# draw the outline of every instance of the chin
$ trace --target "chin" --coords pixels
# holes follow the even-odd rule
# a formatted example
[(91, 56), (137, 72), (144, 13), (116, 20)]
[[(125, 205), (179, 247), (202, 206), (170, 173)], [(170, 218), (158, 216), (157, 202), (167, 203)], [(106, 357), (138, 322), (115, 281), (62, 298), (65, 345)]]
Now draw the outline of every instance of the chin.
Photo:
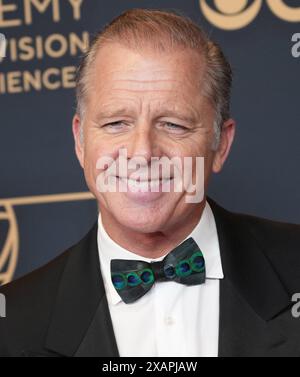
[(120, 224), (134, 232), (151, 233), (155, 232), (160, 231), (163, 225), (168, 220), (161, 214), (158, 215), (157, 211), (148, 211), (143, 209), (141, 210), (127, 210), (125, 214), (123, 211), (123, 214), (119, 212), (115, 214), (115, 217)]

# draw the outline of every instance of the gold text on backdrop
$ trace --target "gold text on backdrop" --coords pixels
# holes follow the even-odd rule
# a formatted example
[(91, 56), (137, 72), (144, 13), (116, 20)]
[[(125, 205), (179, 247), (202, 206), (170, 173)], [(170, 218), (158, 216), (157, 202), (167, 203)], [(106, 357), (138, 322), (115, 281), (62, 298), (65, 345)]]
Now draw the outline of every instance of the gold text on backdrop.
[(61, 8), (63, 4), (69, 4), (69, 8), (72, 14), (73, 20), (79, 20), (81, 16), (81, 7), (84, 0), (40, 0), (6, 1), (0, 0), (0, 28), (18, 27), (24, 25), (31, 25), (33, 22), (33, 14), (41, 13), (45, 13), (46, 11), (51, 10), (52, 22), (60, 22), (62, 18), (61, 15)]

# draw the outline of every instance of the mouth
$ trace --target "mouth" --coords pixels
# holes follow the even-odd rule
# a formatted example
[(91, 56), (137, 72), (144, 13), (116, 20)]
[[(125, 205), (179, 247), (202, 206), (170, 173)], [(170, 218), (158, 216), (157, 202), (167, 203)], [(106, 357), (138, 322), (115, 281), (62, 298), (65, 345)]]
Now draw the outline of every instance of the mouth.
[(156, 179), (149, 179), (145, 180), (138, 178), (139, 179), (134, 179), (126, 177), (123, 177), (117, 176), (117, 179), (128, 186), (130, 188), (137, 188), (141, 190), (145, 190), (149, 191), (149, 190), (158, 188), (172, 181), (173, 181), (174, 177), (163, 177)]

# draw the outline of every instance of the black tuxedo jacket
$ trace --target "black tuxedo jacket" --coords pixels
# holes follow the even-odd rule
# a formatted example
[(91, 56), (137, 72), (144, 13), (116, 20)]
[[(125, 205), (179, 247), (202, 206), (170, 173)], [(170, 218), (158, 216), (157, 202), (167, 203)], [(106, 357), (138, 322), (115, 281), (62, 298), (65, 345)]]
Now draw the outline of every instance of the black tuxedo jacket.
[[(220, 282), (220, 316), (219, 357), (288, 356), (300, 357), (300, 320), (292, 316), (292, 296), (300, 291), (300, 226), (275, 222), (246, 215), (236, 214), (227, 211), (209, 199), (216, 221), (225, 278)], [(22, 278), (2, 287), (0, 293), (5, 294), (7, 302), (7, 318), (0, 318), (0, 356), (119, 356), (100, 270), (97, 242), (97, 222), (87, 235), (79, 242), (47, 265)]]

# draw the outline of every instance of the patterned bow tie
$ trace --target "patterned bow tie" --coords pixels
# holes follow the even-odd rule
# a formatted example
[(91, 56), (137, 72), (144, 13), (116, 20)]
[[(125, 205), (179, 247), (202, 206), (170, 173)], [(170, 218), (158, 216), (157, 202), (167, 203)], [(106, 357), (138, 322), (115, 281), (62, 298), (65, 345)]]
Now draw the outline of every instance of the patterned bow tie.
[(205, 272), (205, 261), (202, 252), (193, 238), (189, 238), (170, 252), (162, 261), (150, 263), (138, 260), (125, 260), (115, 259), (111, 260), (111, 276), (112, 282), (121, 299), (127, 304), (132, 303), (141, 297), (150, 290), (154, 283), (158, 281), (174, 281), (178, 283), (190, 286), (204, 284), (206, 275)]

